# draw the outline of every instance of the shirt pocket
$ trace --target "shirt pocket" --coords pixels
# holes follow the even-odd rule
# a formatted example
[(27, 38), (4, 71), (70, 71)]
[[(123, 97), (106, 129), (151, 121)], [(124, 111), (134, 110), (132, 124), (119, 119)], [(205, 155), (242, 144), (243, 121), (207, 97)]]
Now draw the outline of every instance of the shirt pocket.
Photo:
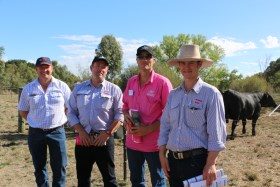
[(51, 92), (53, 93), (50, 93), (49, 97), (50, 99), (49, 103), (55, 105), (59, 105), (63, 106), (64, 104), (64, 99), (62, 93), (55, 92)]
[(175, 100), (171, 102), (170, 105), (170, 123), (174, 125), (177, 124), (178, 124), (180, 111), (180, 102), (177, 100)]
[(40, 106), (40, 103), (43, 103), (43, 95), (41, 94), (32, 94), (32, 92), (29, 96), (30, 107), (31, 106), (32, 108), (32, 106), (36, 108), (38, 106)]
[(100, 98), (99, 108), (106, 109), (104, 110), (108, 111), (112, 108), (113, 104), (113, 99), (111, 95), (106, 94), (102, 94), (101, 93)]
[(160, 107), (162, 107), (160, 101), (161, 100), (157, 97), (149, 96), (147, 95), (146, 97), (148, 102), (147, 103), (142, 101), (142, 107), (144, 104), (144, 108), (147, 108), (150, 113), (152, 113), (157, 110), (159, 110)]
[(83, 111), (83, 109), (85, 109), (88, 104), (89, 104), (91, 95), (88, 93), (77, 93), (77, 107), (78, 109)]
[(201, 106), (202, 107), (196, 107), (188, 106), (186, 110), (187, 115), (185, 117), (185, 121), (187, 121), (187, 125), (190, 127), (195, 128), (199, 128), (204, 124), (206, 123), (205, 113), (205, 109)]

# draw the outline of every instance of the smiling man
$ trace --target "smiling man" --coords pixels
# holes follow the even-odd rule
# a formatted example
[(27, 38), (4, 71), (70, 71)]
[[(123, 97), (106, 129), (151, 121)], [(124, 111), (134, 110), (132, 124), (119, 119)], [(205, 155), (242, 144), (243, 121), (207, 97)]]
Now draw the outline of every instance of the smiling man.
[(115, 175), (114, 152), (114, 138), (112, 135), (119, 127), (123, 121), (122, 106), (122, 91), (118, 86), (105, 80), (107, 74), (109, 70), (107, 58), (96, 56), (93, 60), (90, 69), (92, 73), (92, 78), (88, 80), (76, 85), (71, 95), (69, 103), (69, 111), (68, 115), (69, 119), (69, 125), (75, 129), (78, 133), (75, 149), (76, 167), (78, 182), (78, 187), (87, 187), (91, 186), (91, 173), (93, 165), (96, 162), (103, 178), (104, 186), (118, 186)]
[[(199, 45), (181, 45), (180, 52), (178, 58), (169, 60), (168, 65), (178, 67), (184, 79), (183, 83), (177, 88), (171, 91), (166, 104), (161, 120), (160, 134), (158, 144), (160, 148), (159, 154), (162, 167), (169, 180), (170, 187), (183, 187), (183, 181), (198, 175), (203, 175), (203, 179), (207, 181), (207, 187), (217, 178), (216, 173), (216, 163), (219, 152), (225, 149), (226, 133), (225, 116), (223, 98), (221, 94), (217, 88), (204, 82), (199, 76), (199, 72), (200, 68), (205, 68), (211, 66), (213, 62), (209, 59), (201, 58), (200, 53)], [(168, 158), (165, 157), (168, 151)]]
[(29, 149), (31, 154), (35, 170), (34, 174), (35, 174), (37, 186), (43, 186), (45, 187), (49, 186), (49, 178), (46, 164), (47, 162), (47, 148), (49, 148), (50, 159), (50, 163), (53, 174), (52, 186), (60, 187), (65, 186), (66, 170), (67, 161), (64, 125), (67, 121), (66, 113), (67, 109), (67, 105), (71, 92), (67, 84), (53, 77), (52, 76), (53, 68), (52, 61), (47, 57), (41, 57), (37, 59), (35, 67), (38, 76), (39, 77), (24, 87), (21, 95), (18, 107), (21, 116), (26, 119), (29, 125), (28, 142)]

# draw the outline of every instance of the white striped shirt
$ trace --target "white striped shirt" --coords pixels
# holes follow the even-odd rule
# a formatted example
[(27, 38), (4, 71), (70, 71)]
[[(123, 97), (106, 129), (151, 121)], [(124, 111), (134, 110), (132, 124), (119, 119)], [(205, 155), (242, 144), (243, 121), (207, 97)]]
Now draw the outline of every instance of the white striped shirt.
[(166, 145), (166, 148), (170, 150), (179, 152), (203, 147), (209, 151), (219, 151), (225, 149), (226, 135), (226, 128), (224, 108), (223, 99), (221, 94), (217, 88), (204, 82), (199, 78), (198, 82), (195, 85), (188, 93), (184, 87), (184, 83), (179, 87), (171, 91), (161, 119), (160, 134), (158, 142), (158, 146)]
[(34, 128), (39, 128), (48, 129), (57, 127), (67, 122), (67, 118), (65, 114), (65, 109), (67, 106), (71, 91), (67, 84), (53, 77), (52, 77), (51, 81), (45, 93), (38, 81), (38, 78), (24, 87), (20, 97), (19, 105), (18, 106), (18, 110), (23, 111), (28, 111), (27, 121), (30, 126)]

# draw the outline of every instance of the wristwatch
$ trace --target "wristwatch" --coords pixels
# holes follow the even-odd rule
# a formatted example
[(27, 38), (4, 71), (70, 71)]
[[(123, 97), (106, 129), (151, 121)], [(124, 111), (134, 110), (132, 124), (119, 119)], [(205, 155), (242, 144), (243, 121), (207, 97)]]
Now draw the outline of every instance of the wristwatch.
[(106, 130), (106, 132), (105, 130), (106, 134), (108, 134), (110, 137), (112, 134), (110, 130)]

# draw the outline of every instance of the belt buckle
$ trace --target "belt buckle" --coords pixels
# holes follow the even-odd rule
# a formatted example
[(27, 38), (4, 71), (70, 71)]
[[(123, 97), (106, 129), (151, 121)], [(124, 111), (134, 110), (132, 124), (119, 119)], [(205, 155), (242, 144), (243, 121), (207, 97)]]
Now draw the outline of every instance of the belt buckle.
[(46, 132), (50, 130), (51, 129), (40, 129), (45, 132)]
[(178, 157), (176, 156), (175, 152), (172, 152), (174, 158), (177, 159), (183, 159), (184, 157), (183, 158), (183, 153), (177, 153)]

